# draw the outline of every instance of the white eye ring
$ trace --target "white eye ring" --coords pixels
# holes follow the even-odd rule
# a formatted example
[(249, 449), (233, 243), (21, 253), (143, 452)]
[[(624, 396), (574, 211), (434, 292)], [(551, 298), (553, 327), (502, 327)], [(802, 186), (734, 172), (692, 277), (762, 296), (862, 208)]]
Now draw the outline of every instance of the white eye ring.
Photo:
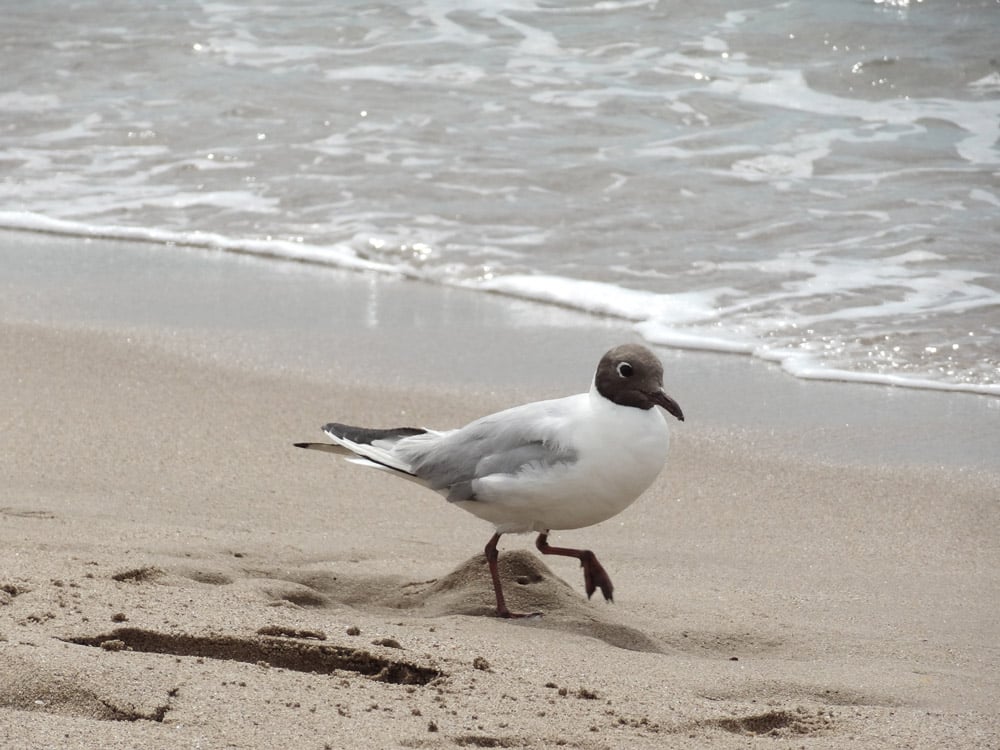
[(624, 378), (628, 378), (632, 376), (634, 369), (630, 363), (626, 362), (622, 362), (617, 365), (616, 369), (619, 375)]

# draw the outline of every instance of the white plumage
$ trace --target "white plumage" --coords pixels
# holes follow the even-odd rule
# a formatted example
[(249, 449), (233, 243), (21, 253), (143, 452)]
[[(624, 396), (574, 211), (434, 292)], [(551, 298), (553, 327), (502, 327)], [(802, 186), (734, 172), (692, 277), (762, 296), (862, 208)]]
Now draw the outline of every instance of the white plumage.
[(662, 366), (648, 348), (625, 344), (604, 354), (589, 392), (567, 397), (530, 403), (485, 416), (459, 429), (441, 431), (419, 428), (370, 429), (332, 423), (323, 428), (332, 443), (300, 443), (296, 446), (338, 453), (354, 463), (385, 470), (440, 493), (453, 504), (494, 525), (496, 532), (486, 549), (497, 600), (497, 614), (508, 617), (496, 565), (496, 545), (502, 533), (535, 531), (540, 534), (536, 544), (543, 553), (574, 556), (582, 561), (588, 597), (598, 586), (610, 601), (613, 588), (610, 579), (590, 551), (549, 547), (547, 539), (549, 531), (580, 528), (601, 522), (624, 510), (650, 486), (664, 466), (669, 442), (668, 427), (659, 406), (683, 421), (681, 407), (662, 390)]

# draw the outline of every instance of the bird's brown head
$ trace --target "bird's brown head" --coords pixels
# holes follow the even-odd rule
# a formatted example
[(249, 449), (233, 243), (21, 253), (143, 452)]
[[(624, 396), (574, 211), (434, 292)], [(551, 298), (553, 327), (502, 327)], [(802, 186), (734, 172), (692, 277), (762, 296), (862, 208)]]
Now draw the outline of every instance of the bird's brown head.
[(679, 420), (684, 421), (684, 416), (680, 407), (663, 389), (663, 368), (657, 357), (647, 348), (638, 344), (624, 344), (611, 349), (601, 358), (595, 377), (595, 385), (601, 395), (616, 404), (647, 410), (655, 406), (660, 406)]

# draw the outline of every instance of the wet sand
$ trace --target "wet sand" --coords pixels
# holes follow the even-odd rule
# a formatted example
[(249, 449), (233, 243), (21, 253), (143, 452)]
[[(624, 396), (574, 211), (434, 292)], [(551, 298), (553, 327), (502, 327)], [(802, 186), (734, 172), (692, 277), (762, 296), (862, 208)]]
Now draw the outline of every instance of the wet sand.
[[(397, 281), (289, 268), (283, 283), (263, 283), (274, 270), (249, 262), (151, 251), (144, 261), (107, 242), (107, 269), (76, 268), (64, 242), (10, 234), (0, 244), (8, 272), (0, 305), (0, 446), (4, 480), (0, 508), (0, 747), (582, 747), (918, 747), (1000, 747), (1000, 628), (995, 610), (1000, 597), (1000, 472), (981, 442), (996, 439), (1000, 410), (985, 398), (797, 381), (739, 359), (662, 351), (670, 389), (690, 418), (676, 428), (668, 468), (645, 496), (623, 514), (597, 527), (552, 536), (562, 544), (593, 548), (615, 581), (616, 603), (586, 599), (574, 561), (537, 557), (530, 537), (505, 536), (500, 557), (512, 607), (545, 611), (541, 619), (512, 622), (492, 618), (492, 596), (481, 552), (492, 529), (413, 485), (290, 446), (317, 437), (324, 421), (452, 427), (496, 408), (582, 389), (605, 345), (631, 337), (622, 326), (535, 306)], [(320, 290), (332, 306), (308, 318)], [(467, 354), (474, 341), (490, 342), (477, 358)]]

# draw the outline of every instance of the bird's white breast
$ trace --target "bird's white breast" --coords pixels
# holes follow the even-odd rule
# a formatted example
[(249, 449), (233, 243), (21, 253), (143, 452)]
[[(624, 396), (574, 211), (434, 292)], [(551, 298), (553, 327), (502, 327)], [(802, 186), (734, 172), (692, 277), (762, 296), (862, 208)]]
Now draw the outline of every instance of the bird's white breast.
[(663, 416), (657, 408), (645, 410), (617, 405), (592, 390), (588, 393), (566, 399), (566, 408), (559, 431), (561, 445), (575, 452), (576, 460), (552, 466), (530, 466), (515, 474), (489, 476), (475, 482), (478, 500), (459, 504), (466, 510), (495, 524), (499, 531), (538, 531), (578, 528), (595, 524), (614, 516), (633, 502), (651, 485), (664, 465), (668, 446), (668, 428)]

